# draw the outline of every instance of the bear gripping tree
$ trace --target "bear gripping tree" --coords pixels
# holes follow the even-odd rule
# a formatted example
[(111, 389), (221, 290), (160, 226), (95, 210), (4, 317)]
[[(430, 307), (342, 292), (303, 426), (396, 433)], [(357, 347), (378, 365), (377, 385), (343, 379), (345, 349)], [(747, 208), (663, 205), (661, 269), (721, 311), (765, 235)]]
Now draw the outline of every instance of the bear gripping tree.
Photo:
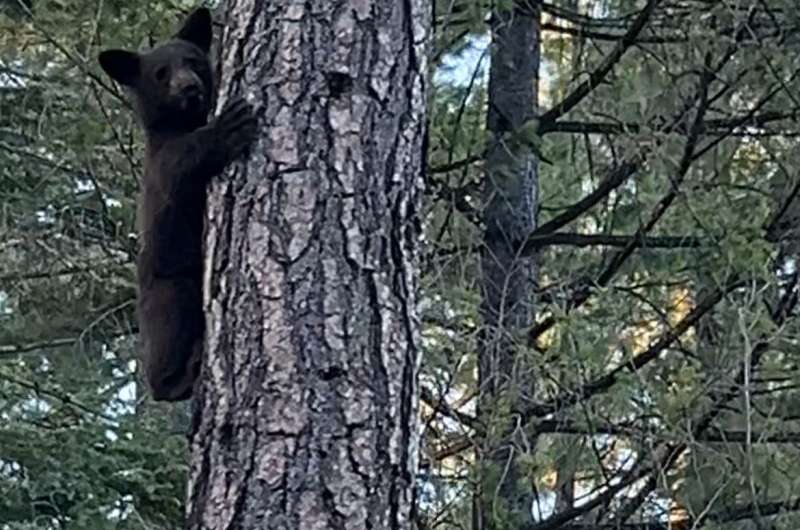
[(196, 395), (188, 505), (188, 529), (412, 529), (418, 438), (417, 401), (419, 326), (416, 313), (419, 224), (425, 126), (426, 55), (431, 9), (428, 0), (348, 0), (317, 2), (230, 0), (221, 45), (221, 84), (218, 107), (241, 95), (255, 108), (260, 131), (247, 159), (213, 182), (209, 195), (204, 286), (208, 349)]
[(173, 38), (147, 53), (115, 49), (102, 51), (98, 59), (107, 74), (126, 88), (146, 137), (144, 172), (138, 203), (137, 222), (141, 246), (136, 259), (138, 287), (137, 309), (145, 377), (155, 400), (178, 401), (190, 398), (200, 365), (203, 348), (204, 324), (201, 299), (202, 237), (207, 185), (233, 159), (245, 152), (255, 133), (256, 122), (247, 104), (242, 99), (232, 100), (210, 124), (207, 119), (213, 97), (212, 70), (208, 55), (212, 37), (211, 15), (207, 9), (199, 8), (189, 15)]

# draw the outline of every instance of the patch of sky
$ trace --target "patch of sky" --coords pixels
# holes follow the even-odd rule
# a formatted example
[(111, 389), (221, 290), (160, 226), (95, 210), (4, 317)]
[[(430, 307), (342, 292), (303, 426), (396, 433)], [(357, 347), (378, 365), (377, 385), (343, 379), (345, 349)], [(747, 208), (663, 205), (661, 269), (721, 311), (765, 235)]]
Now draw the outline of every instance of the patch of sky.
[(6, 291), (0, 291), (0, 316), (9, 316), (13, 314), (13, 309), (11, 305), (11, 301), (9, 296)]
[(434, 75), (434, 83), (458, 86), (467, 86), (474, 75), (477, 79), (486, 80), (488, 75), (488, 49), (490, 42), (489, 34), (466, 37), (466, 44), (456, 52), (444, 55)]
[(10, 63), (0, 63), (0, 87), (7, 88), (24, 88), (25, 84), (24, 67), (22, 61), (14, 61)]

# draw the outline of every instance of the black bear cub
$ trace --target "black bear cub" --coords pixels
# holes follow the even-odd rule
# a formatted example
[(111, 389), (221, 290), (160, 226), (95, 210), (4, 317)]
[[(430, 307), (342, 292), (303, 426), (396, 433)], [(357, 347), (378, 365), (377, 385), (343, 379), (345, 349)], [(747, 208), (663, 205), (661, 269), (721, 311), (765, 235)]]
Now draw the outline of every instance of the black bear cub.
[(229, 104), (208, 124), (213, 89), (211, 66), (208, 55), (212, 37), (211, 17), (208, 9), (198, 9), (191, 13), (173, 39), (147, 53), (112, 50), (103, 51), (99, 56), (100, 65), (109, 76), (124, 86), (132, 97), (132, 103), (146, 135), (146, 149), (142, 187), (138, 205), (137, 222), (140, 235), (140, 248), (137, 260), (138, 299), (137, 309), (143, 352), (142, 360), (146, 380), (156, 401), (180, 401), (190, 397), (200, 368), (203, 348), (204, 320), (202, 305), (203, 228), (207, 185), (211, 178), (221, 173), (227, 164), (246, 150), (256, 134), (256, 121), (250, 107), (241, 98)]

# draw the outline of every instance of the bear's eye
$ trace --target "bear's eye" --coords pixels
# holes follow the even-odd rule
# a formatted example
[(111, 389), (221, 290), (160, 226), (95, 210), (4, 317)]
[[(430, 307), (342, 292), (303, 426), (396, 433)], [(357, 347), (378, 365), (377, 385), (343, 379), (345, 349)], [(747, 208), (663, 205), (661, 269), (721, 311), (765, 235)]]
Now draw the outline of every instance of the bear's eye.
[(157, 81), (163, 81), (167, 78), (168, 69), (166, 66), (162, 66), (155, 71), (155, 77)]

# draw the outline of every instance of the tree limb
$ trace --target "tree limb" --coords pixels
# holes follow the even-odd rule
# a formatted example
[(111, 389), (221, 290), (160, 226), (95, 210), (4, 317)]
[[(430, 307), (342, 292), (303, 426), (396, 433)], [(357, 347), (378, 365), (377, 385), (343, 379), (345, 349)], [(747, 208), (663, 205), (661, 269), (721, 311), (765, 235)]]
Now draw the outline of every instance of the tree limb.
[(648, 0), (647, 4), (640, 12), (627, 32), (620, 38), (614, 49), (590, 75), (588, 79), (582, 83), (573, 91), (551, 109), (543, 114), (540, 118), (540, 122), (554, 122), (577, 105), (599, 85), (624, 54), (636, 41), (637, 36), (644, 28), (654, 11), (660, 0)]

